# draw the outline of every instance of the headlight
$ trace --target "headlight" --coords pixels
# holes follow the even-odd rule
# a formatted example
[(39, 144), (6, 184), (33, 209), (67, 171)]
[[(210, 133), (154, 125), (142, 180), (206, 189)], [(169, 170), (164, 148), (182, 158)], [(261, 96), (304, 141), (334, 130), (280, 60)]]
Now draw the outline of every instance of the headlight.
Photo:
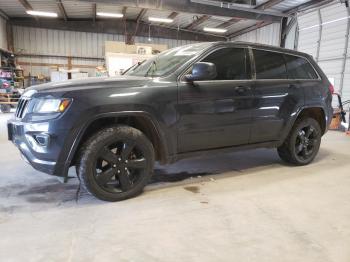
[(67, 109), (71, 102), (71, 100), (69, 99), (38, 99), (34, 106), (33, 111), (33, 113), (54, 113), (63, 112)]

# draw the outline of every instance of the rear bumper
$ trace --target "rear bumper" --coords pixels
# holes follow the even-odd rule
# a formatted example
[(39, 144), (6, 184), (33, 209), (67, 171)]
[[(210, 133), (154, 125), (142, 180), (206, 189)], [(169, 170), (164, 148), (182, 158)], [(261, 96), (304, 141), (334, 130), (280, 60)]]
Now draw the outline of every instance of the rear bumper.
[(326, 127), (325, 125), (324, 135), (327, 131), (328, 133), (329, 127), (330, 126), (333, 116), (333, 111), (334, 111), (332, 107), (330, 105), (328, 108), (328, 111), (325, 115)]

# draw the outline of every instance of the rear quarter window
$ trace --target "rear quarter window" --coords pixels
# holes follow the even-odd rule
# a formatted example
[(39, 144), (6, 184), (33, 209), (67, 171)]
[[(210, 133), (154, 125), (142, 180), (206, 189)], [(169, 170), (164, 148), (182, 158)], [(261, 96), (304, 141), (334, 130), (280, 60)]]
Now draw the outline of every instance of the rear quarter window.
[(291, 55), (283, 55), (285, 56), (286, 64), (287, 69), (289, 78), (292, 79), (318, 79), (318, 76), (314, 69), (310, 64), (308, 60), (304, 58)]

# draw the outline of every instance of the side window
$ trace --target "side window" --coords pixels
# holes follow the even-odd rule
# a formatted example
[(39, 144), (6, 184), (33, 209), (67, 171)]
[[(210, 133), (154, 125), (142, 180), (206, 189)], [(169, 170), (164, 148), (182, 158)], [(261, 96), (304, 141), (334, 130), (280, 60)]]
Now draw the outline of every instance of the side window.
[(313, 68), (305, 58), (293, 56), (291, 55), (285, 55), (287, 69), (289, 77), (289, 78), (294, 79), (316, 79), (318, 78), (317, 74)]
[(202, 60), (202, 62), (210, 62), (216, 65), (217, 72), (217, 76), (215, 80), (241, 80), (250, 79), (249, 61), (247, 58), (246, 52), (244, 48), (223, 48), (215, 51)]
[(254, 55), (255, 59), (256, 73), (256, 78), (259, 79), (288, 79), (286, 67), (284, 59), (283, 54), (279, 53), (260, 50), (253, 50)]

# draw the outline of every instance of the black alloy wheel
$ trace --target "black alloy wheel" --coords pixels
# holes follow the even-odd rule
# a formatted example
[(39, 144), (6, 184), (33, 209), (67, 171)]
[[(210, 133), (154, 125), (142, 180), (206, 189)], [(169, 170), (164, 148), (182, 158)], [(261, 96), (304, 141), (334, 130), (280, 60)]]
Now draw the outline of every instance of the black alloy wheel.
[(144, 172), (147, 167), (147, 161), (141, 148), (134, 143), (135, 142), (130, 140), (128, 141), (118, 141), (112, 144), (104, 146), (99, 152), (95, 163), (94, 178), (99, 186), (108, 192), (115, 193), (126, 192), (135, 186), (139, 182), (143, 172)]
[(88, 192), (100, 199), (108, 201), (117, 201), (129, 198), (141, 193), (144, 187), (148, 182), (153, 173), (154, 159), (154, 150), (152, 144), (142, 132), (134, 128), (127, 126), (119, 126), (104, 129), (98, 132), (89, 139), (80, 150), (80, 155), (78, 159), (77, 172)]
[(313, 161), (317, 154), (319, 150), (322, 136), (322, 131), (319, 124), (315, 119), (311, 118), (303, 118), (297, 120), (285, 141), (278, 149), (278, 153), (282, 160), (289, 163), (297, 165), (304, 165), (308, 164)]
[(312, 125), (308, 125), (298, 131), (297, 134), (295, 145), (295, 152), (297, 156), (303, 160), (307, 160), (313, 153), (318, 143), (318, 137), (315, 129)]

